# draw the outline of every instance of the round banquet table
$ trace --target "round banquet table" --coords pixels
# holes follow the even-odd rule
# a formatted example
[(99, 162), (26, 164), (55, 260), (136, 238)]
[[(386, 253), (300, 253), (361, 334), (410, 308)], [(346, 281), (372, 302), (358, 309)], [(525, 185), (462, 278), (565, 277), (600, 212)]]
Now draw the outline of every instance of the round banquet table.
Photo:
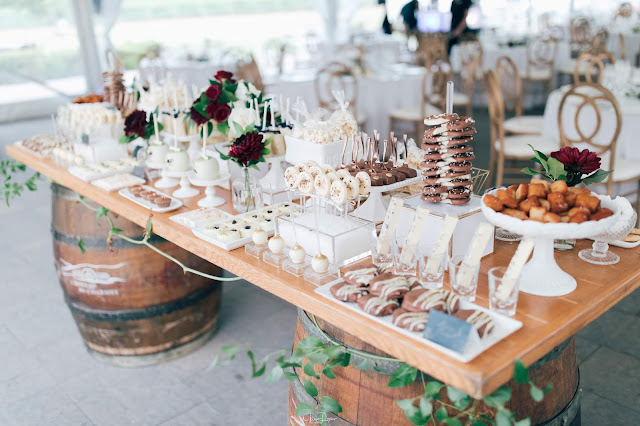
[[(366, 116), (366, 121), (364, 131), (370, 134), (374, 128), (379, 131), (384, 138), (389, 132), (389, 115), (390, 111), (397, 108), (414, 107), (420, 105), (424, 69), (416, 66), (395, 65), (386, 70), (370, 75), (361, 75), (357, 77), (358, 87), (357, 106), (358, 114)], [(281, 95), (285, 98), (289, 97), (292, 104), (298, 96), (304, 100), (309, 111), (315, 110), (318, 106), (318, 99), (316, 95), (314, 83), (315, 73), (310, 71), (284, 75), (278, 79), (266, 84), (267, 95), (278, 97)]]
[[(618, 100), (622, 119), (621, 128), (617, 143), (617, 157), (627, 160), (640, 160), (640, 149), (637, 135), (640, 134), (640, 99), (624, 97)], [(550, 94), (547, 101), (544, 114), (543, 136), (551, 140), (560, 141), (558, 123), (558, 112), (561, 99), (564, 93), (568, 90), (570, 86), (563, 86)], [(613, 109), (601, 109), (603, 126), (594, 139), (597, 142), (603, 142), (611, 139), (614, 129), (615, 116)], [(563, 117), (564, 127), (568, 135), (573, 138), (577, 137), (574, 122), (574, 117), (577, 105), (577, 99), (574, 103), (570, 98), (569, 104), (566, 108)], [(594, 129), (596, 120), (592, 108), (585, 107), (579, 117), (580, 126), (585, 134), (591, 133)]]

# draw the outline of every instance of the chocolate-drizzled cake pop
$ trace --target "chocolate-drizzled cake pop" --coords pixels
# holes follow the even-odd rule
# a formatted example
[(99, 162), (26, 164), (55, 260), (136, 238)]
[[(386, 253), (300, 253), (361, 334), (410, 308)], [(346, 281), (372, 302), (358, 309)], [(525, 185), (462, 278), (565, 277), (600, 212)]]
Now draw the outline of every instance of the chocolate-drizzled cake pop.
[(423, 163), (421, 163), (424, 184), (422, 199), (429, 202), (443, 202), (458, 205), (469, 203), (472, 183), (471, 177), (472, 169), (471, 161), (475, 158), (472, 145), (476, 131), (474, 127), (475, 121), (469, 117), (461, 117), (455, 114), (442, 114), (429, 117), (425, 120), (425, 124), (432, 127), (425, 131), (422, 147), (426, 152)]

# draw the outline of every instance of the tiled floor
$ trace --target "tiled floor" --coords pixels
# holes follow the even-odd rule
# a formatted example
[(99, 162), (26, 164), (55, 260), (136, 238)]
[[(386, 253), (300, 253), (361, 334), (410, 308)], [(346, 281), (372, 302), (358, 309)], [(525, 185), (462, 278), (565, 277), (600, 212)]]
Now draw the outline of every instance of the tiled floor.
[[(44, 183), (37, 192), (26, 194), (9, 207), (0, 206), (0, 270), (4, 271), (0, 285), (0, 425), (124, 425), (129, 424), (160, 425), (286, 425), (287, 391), (285, 381), (271, 386), (251, 378), (248, 360), (244, 357), (229, 365), (208, 372), (204, 371), (222, 345), (252, 343), (258, 346), (290, 347), (296, 315), (294, 307), (246, 282), (225, 284), (219, 331), (203, 348), (183, 358), (152, 367), (137, 369), (116, 368), (96, 361), (87, 354), (63, 298), (54, 270), (50, 234), (50, 191)], [(636, 291), (578, 334), (577, 342), (583, 392), (582, 425), (640, 425), (640, 291)], [(47, 119), (0, 126), (1, 144), (50, 129)], [(488, 155), (481, 139), (477, 145), (479, 164), (487, 163)], [(489, 133), (480, 128), (486, 120), (486, 112), (476, 112), (480, 135)]]

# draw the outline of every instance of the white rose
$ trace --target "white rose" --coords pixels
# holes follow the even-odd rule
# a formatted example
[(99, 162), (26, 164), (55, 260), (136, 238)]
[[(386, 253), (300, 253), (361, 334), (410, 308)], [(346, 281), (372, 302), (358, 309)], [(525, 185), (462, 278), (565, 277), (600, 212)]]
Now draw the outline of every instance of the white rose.
[(248, 108), (242, 106), (238, 107), (234, 107), (228, 119), (229, 124), (230, 128), (229, 135), (230, 139), (235, 139), (241, 135), (236, 132), (234, 123), (236, 123), (243, 129), (252, 124), (256, 125), (255, 117), (255, 113)]

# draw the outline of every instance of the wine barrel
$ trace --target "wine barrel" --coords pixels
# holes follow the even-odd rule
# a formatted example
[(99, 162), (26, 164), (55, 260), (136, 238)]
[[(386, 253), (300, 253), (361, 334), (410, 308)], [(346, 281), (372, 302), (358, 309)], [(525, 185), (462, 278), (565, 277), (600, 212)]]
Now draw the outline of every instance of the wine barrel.
[[(221, 298), (221, 284), (197, 275), (185, 273), (179, 265), (145, 246), (129, 243), (119, 238), (113, 238), (110, 245), (107, 241), (109, 226), (105, 218), (97, 218), (96, 212), (79, 202), (77, 193), (57, 184), (52, 184), (52, 233), (56, 268), (66, 301), (89, 352), (96, 358), (119, 366), (143, 366), (157, 363), (183, 355), (201, 346), (212, 336), (216, 329)], [(221, 268), (153, 234), (149, 241), (156, 247), (194, 269), (213, 275), (221, 275)], [(115, 227), (121, 229), (123, 234), (139, 240), (146, 230), (124, 218), (109, 212)], [(78, 245), (82, 241), (84, 252)]]
[[(376, 371), (362, 371), (353, 366), (354, 362), (370, 359), (352, 353), (350, 366), (334, 368), (335, 379), (328, 379), (323, 374), (319, 380), (305, 375), (301, 368), (295, 369), (300, 378), (289, 384), (288, 411), (290, 425), (311, 425), (319, 423), (314, 415), (298, 416), (294, 413), (300, 401), (316, 407), (317, 402), (306, 393), (302, 384), (308, 377), (322, 391), (322, 395), (331, 397), (343, 406), (340, 414), (329, 413), (327, 420), (332, 426), (341, 425), (411, 425), (396, 400), (412, 398), (423, 393), (421, 380), (402, 388), (388, 388), (389, 375), (399, 366), (398, 362), (375, 360)], [(580, 407), (579, 374), (577, 365), (574, 339), (571, 338), (529, 367), (530, 375), (544, 385), (550, 380), (554, 387), (539, 404), (531, 400), (528, 385), (519, 385), (512, 381), (506, 384), (512, 388), (512, 399), (507, 406), (520, 418), (530, 417), (533, 425), (580, 426)], [(320, 329), (345, 346), (379, 356), (389, 356), (348, 333), (316, 317)], [(304, 311), (299, 310), (294, 340), (294, 347), (304, 338), (314, 336), (326, 342), (326, 338), (319, 332), (318, 328)], [(480, 403), (477, 412), (491, 415), (496, 411)], [(440, 399), (447, 401), (446, 390), (442, 389)]]

